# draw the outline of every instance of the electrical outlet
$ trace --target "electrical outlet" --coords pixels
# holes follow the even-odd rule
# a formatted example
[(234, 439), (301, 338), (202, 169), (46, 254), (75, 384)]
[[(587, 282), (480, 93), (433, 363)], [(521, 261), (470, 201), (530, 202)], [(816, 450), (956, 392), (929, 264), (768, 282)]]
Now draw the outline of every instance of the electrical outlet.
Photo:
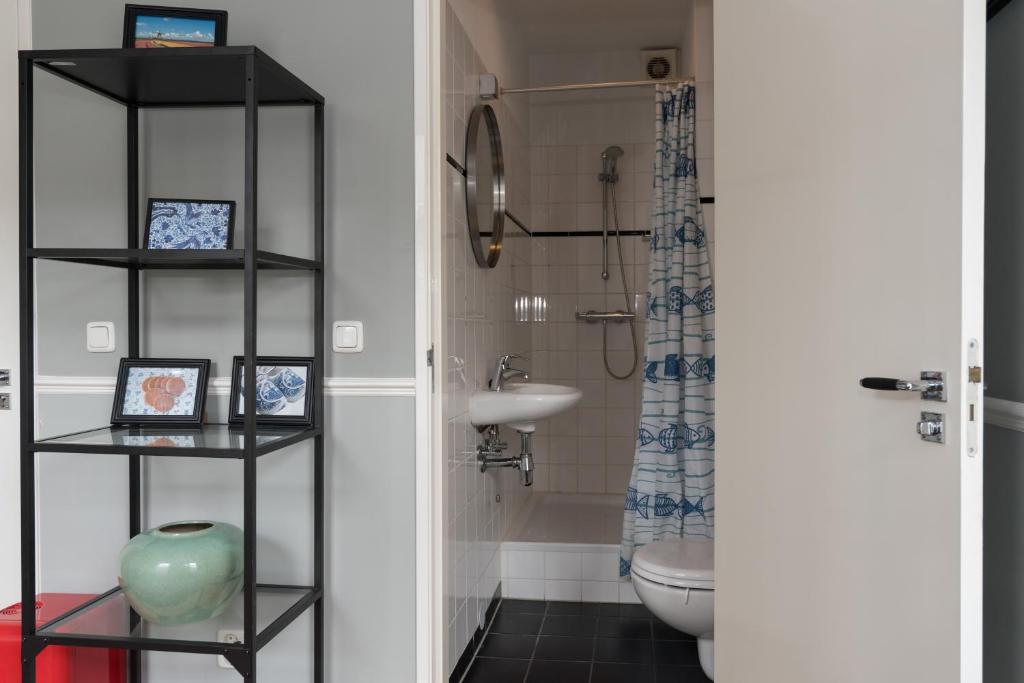
[[(243, 643), (244, 631), (240, 629), (227, 629), (225, 630), (218, 630), (217, 637), (217, 642), (231, 644)], [(233, 670), (234, 668), (230, 662), (222, 655), (217, 657), (217, 663), (220, 668)]]

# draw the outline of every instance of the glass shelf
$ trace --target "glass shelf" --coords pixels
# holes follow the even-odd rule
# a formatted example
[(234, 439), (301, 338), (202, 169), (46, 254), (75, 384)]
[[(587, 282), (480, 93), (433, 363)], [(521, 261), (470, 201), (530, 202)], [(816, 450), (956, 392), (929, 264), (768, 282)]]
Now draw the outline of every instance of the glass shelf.
[[(217, 641), (217, 630), (228, 623), (236, 625), (242, 623), (243, 607), (241, 593), (221, 616), (192, 624), (163, 626), (143, 620), (133, 611), (121, 588), (114, 588), (40, 627), (36, 635), (47, 639), (50, 644), (56, 644), (209, 653), (221, 653), (226, 647)], [(320, 593), (311, 587), (256, 584), (256, 649), (262, 647), (318, 599)], [(242, 643), (242, 650), (250, 645)]]
[[(244, 456), (245, 438), (242, 425), (209, 424), (194, 428), (173, 428), (153, 426), (110, 426), (38, 440), (34, 445), (35, 452), (46, 452), (155, 455), (159, 456), (240, 458)], [(257, 455), (262, 455), (318, 435), (321, 429), (306, 427), (289, 428), (275, 427), (259, 427), (256, 436)]]

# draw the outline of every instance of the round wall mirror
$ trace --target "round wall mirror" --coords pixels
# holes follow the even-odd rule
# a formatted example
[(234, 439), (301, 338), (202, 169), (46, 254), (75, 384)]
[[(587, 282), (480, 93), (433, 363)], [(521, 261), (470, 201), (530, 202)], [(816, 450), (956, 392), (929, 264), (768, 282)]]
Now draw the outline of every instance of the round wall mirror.
[(466, 140), (466, 198), (467, 220), (471, 245), (477, 262), (482, 267), (494, 268), (500, 259), (505, 215), (505, 183), (502, 145), (496, 116), (490, 105), (480, 104), (472, 110), (468, 122)]

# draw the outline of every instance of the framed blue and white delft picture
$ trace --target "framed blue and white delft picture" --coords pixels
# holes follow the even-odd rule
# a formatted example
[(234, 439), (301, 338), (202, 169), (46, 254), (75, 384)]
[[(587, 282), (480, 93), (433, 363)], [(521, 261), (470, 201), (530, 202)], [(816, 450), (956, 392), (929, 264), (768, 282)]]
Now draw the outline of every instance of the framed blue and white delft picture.
[(193, 250), (216, 250), (232, 248), (234, 226), (235, 202), (226, 200), (178, 199), (150, 198), (148, 208), (144, 243), (146, 249)]
[[(310, 357), (282, 357), (258, 356), (257, 360), (256, 377), (256, 401), (257, 425), (311, 426), (313, 422), (314, 392), (314, 359)], [(229, 402), (229, 423), (240, 424), (244, 422), (244, 399), (246, 390), (244, 380), (244, 357), (236, 356), (233, 360), (231, 395)]]

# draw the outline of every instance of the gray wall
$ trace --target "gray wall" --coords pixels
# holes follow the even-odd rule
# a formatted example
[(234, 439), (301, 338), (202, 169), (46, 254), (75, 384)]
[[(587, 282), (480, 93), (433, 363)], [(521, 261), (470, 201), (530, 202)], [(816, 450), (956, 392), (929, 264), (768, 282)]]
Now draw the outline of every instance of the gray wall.
[[(1024, 268), (1024, 191), (1024, 13), (1024, 2), (1013, 2), (988, 23), (988, 71), (986, 175), (986, 250), (985, 371), (988, 396), (1024, 403)], [(1024, 651), (1020, 646), (1024, 625), (1024, 433), (988, 425), (985, 431), (985, 602), (984, 679), (993, 683), (1024, 680)]]
[[(352, 355), (328, 354), (327, 376), (404, 378), (413, 375), (413, 210), (412, 4), (406, 0), (315, 1), (223, 0), (215, 5), (229, 11), (229, 44), (256, 44), (326, 96), (327, 320), (354, 319), (366, 322), (366, 352)], [(402, 683), (414, 679), (414, 423), (412, 397), (329, 397), (326, 404), (328, 497), (328, 681)], [(124, 118), (122, 108), (40, 73), (37, 79), (37, 243), (43, 246), (121, 246), (124, 242)], [(116, 581), (116, 554), (127, 534), (126, 463), (119, 457), (66, 458), (45, 456), (41, 461), (42, 590), (104, 590)], [(43, 264), (39, 269), (39, 373), (46, 375), (112, 376), (127, 344), (124, 273), (64, 264)], [(239, 110), (144, 112), (142, 126), (144, 143), (142, 195), (242, 199), (242, 118)], [(232, 355), (242, 353), (240, 274), (153, 273), (144, 280), (145, 355), (212, 358), (214, 375), (225, 375)], [(298, 255), (311, 254), (311, 114), (301, 109), (272, 109), (261, 113), (260, 247)], [(308, 450), (296, 448), (260, 460), (259, 579), (265, 581), (309, 581), (311, 551)], [(146, 463), (147, 525), (191, 516), (241, 522), (239, 465), (162, 457)], [(121, 0), (33, 0), (34, 48), (119, 47), (123, 6)], [(271, 272), (260, 279), (260, 353), (311, 354), (311, 288), (307, 277)], [(109, 421), (109, 396), (41, 396), (39, 404), (44, 435), (91, 427)], [(260, 654), (261, 680), (308, 680), (310, 620), (303, 618)], [(213, 658), (161, 654), (147, 656), (148, 682), (236, 681), (235, 673), (217, 668)], [(117, 354), (86, 354), (83, 325), (91, 320), (113, 320), (119, 329)], [(203, 637), (212, 638), (217, 628), (240, 625), (239, 614), (195, 626)], [(210, 397), (211, 420), (224, 420), (226, 398)]]

